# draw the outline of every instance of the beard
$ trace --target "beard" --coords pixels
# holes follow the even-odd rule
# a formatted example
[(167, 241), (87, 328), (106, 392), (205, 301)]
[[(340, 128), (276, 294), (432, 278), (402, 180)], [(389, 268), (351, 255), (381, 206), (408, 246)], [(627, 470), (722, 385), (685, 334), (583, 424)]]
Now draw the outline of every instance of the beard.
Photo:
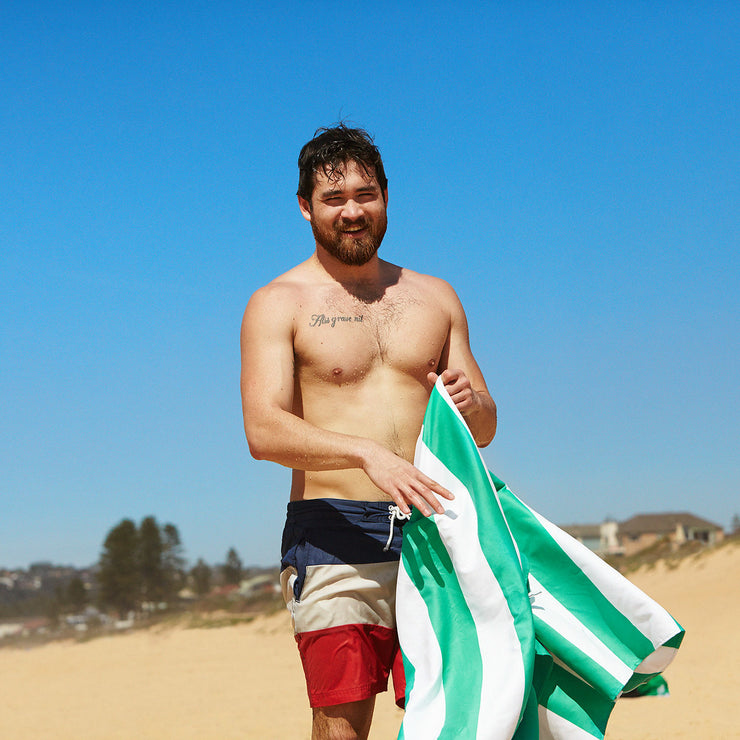
[[(327, 252), (345, 265), (354, 266), (360, 266), (365, 264), (376, 254), (384, 236), (387, 226), (387, 219), (384, 213), (381, 219), (348, 223), (341, 222), (337, 224), (324, 227), (317, 225), (313, 220), (310, 224), (317, 244), (324, 248)], [(368, 233), (359, 238), (355, 238), (345, 233), (346, 228), (357, 227), (367, 228)]]

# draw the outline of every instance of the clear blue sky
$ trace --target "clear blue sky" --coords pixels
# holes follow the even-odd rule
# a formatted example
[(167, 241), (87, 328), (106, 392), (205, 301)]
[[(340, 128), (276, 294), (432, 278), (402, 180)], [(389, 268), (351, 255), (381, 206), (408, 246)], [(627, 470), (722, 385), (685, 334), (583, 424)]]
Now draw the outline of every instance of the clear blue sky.
[(239, 324), (248, 298), (256, 288), (311, 254), (313, 238), (296, 205), (297, 153), (316, 128), (343, 117), (372, 131), (383, 153), (390, 184), (389, 229), (380, 254), (394, 262), (449, 279), (468, 312), (473, 347), (499, 408), (499, 435), (484, 455), (492, 470), (539, 512), (558, 523), (593, 522), (651, 511), (688, 510), (726, 526), (740, 509), (740, 114), (740, 5), (732, 2), (318, 3), (183, 2), (174, 3), (0, 2), (0, 566), (18, 567), (41, 559), (84, 566), (97, 561), (106, 532), (123, 518), (155, 517), (178, 526), (190, 561), (219, 562), (233, 545), (247, 564), (276, 564), (290, 473), (276, 465), (251, 460), (243, 435), (239, 394)]

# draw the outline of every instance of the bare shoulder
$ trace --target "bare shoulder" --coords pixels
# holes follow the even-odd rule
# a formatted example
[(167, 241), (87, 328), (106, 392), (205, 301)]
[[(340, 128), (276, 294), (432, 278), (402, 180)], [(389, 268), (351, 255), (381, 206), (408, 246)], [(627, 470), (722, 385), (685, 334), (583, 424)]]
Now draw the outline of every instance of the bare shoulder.
[(310, 279), (304, 262), (277, 277), (254, 292), (250, 298), (246, 308), (244, 316), (245, 322), (252, 318), (258, 318), (264, 315), (270, 315), (273, 319), (294, 315), (296, 311), (302, 304), (309, 290)]
[(438, 277), (416, 272), (407, 268), (402, 268), (402, 278), (401, 278), (407, 289), (422, 296), (431, 297), (434, 302), (441, 304), (451, 311), (458, 311), (461, 304), (458, 297), (454, 289), (450, 283), (443, 279)]

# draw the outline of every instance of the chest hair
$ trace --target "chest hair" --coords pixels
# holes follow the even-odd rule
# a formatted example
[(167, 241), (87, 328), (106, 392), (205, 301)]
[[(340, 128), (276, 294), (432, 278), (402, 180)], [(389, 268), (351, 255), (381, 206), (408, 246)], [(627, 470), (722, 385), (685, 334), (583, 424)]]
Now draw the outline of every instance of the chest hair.
[(421, 304), (419, 300), (405, 291), (391, 291), (358, 285), (345, 293), (332, 295), (328, 303), (334, 311), (362, 317), (361, 323), (362, 329), (372, 337), (381, 358), (385, 359), (392, 340), (408, 326), (409, 314), (415, 312)]

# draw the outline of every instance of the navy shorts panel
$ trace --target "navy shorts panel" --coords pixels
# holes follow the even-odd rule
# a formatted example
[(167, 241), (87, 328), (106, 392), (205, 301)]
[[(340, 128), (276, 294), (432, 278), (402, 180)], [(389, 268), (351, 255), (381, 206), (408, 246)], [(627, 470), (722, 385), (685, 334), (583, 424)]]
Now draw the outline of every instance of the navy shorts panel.
[(391, 525), (390, 507), (392, 502), (371, 502), (336, 499), (314, 499), (303, 501), (293, 501), (288, 504), (286, 522), (282, 537), (281, 558), (281, 570), (291, 567), (296, 569), (297, 577), (293, 586), (295, 597), (299, 600), (306, 567), (312, 565), (396, 562), (400, 559), (403, 521), (394, 520), (391, 547), (385, 551)]

